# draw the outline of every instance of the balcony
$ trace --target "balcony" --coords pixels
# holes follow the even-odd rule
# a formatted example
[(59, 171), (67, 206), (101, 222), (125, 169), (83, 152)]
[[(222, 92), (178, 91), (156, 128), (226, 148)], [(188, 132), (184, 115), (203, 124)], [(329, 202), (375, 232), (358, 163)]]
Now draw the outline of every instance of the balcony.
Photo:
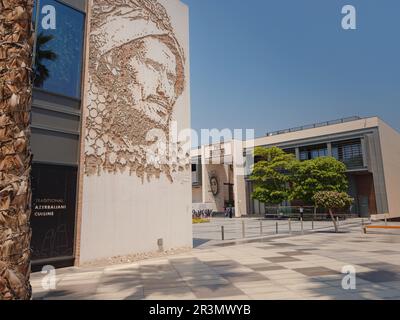
[(364, 169), (365, 167), (362, 148), (361, 141), (360, 139), (356, 139), (358, 140), (345, 141), (332, 144), (332, 156), (345, 164), (348, 170)]

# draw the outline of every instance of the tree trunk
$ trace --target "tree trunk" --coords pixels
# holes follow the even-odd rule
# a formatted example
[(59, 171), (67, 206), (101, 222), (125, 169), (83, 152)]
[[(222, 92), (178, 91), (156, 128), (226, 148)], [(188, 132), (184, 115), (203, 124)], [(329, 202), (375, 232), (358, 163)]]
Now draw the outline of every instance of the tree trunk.
[(30, 133), (30, 114), (32, 90), (31, 85), (33, 36), (31, 19), (32, 15), (33, 0), (0, 0), (0, 300), (19, 300), (31, 298), (30, 273), (30, 248), (31, 230), (30, 226), (31, 202), (30, 174), (31, 168)]
[(338, 227), (335, 219), (331, 209), (329, 209), (329, 213), (333, 222), (335, 230), (335, 233), (338, 233)]

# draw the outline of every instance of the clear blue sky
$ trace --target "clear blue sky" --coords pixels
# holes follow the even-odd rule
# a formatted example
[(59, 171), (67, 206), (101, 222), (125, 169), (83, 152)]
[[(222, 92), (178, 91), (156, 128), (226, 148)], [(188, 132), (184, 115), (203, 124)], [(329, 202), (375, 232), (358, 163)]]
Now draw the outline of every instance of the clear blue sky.
[[(380, 117), (400, 131), (400, 0), (200, 0), (182, 0), (190, 7), (192, 127), (197, 130), (204, 128), (254, 128), (258, 137), (267, 132), (354, 115)], [(341, 8), (348, 3), (357, 8), (357, 30), (344, 31), (341, 27)]]

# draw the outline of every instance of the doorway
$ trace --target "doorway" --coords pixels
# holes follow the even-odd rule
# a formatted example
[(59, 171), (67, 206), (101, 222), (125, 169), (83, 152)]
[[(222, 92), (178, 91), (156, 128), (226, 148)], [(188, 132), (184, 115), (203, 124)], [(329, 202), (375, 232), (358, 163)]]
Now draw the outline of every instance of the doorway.
[(369, 197), (364, 195), (360, 195), (359, 197), (359, 201), (360, 215), (362, 217), (368, 217), (370, 216), (369, 203)]

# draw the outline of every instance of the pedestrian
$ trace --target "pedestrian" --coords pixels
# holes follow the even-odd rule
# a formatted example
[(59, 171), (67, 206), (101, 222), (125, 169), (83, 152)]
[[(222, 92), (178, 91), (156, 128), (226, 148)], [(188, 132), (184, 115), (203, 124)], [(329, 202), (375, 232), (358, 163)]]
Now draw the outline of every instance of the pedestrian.
[(300, 209), (300, 214), (302, 221), (304, 219), (303, 214), (304, 214), (304, 210), (302, 206), (301, 205), (299, 211)]
[(231, 219), (233, 218), (233, 211), (231, 206), (229, 206), (228, 211), (230, 220)]

